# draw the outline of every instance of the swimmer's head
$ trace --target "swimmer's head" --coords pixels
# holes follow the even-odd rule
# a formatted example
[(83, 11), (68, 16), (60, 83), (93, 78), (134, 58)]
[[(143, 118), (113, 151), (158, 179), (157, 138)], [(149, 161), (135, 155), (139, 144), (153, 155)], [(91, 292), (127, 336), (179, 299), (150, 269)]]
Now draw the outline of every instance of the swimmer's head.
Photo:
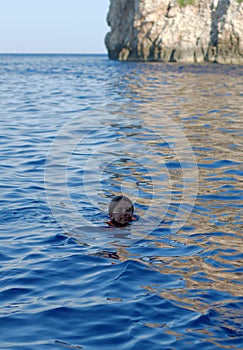
[(111, 221), (114, 225), (122, 227), (128, 225), (133, 219), (133, 214), (134, 208), (133, 204), (129, 198), (125, 196), (121, 195), (122, 196), (117, 196), (112, 199), (109, 205), (109, 213)]

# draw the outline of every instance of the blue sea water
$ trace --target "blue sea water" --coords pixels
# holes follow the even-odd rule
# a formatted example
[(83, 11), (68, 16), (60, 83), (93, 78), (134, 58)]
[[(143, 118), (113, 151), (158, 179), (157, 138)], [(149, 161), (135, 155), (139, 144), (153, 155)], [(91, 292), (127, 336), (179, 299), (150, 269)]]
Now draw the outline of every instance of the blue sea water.
[[(1, 281), (0, 348), (14, 350), (71, 349), (137, 350), (242, 349), (243, 339), (242, 291), (243, 225), (243, 183), (242, 66), (160, 64), (156, 63), (133, 63), (109, 61), (106, 55), (0, 55), (0, 123), (1, 127), (0, 214), (0, 255)], [(107, 206), (112, 196), (122, 192), (134, 200), (136, 220), (127, 228), (115, 229), (107, 227)]]

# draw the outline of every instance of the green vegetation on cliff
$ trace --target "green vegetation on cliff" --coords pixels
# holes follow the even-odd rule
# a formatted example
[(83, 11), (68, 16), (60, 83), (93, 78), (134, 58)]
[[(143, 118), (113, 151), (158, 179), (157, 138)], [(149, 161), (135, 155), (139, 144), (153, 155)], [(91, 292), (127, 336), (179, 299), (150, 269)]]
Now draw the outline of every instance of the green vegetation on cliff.
[[(187, 5), (194, 5), (195, 1), (193, 0), (177, 0), (177, 1), (181, 7), (183, 7)], [(243, 2), (243, 0), (237, 0), (237, 1), (239, 4)]]
[(177, 0), (180, 6), (182, 7), (188, 5), (194, 5), (194, 0)]

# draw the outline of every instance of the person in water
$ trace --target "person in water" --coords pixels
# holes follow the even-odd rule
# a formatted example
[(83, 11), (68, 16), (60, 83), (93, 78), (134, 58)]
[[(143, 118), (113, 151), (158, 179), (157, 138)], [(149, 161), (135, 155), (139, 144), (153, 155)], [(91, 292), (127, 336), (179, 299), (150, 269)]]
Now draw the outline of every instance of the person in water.
[(124, 227), (128, 225), (132, 220), (133, 222), (133, 216), (134, 208), (133, 204), (129, 198), (125, 196), (121, 195), (122, 196), (115, 196), (111, 201), (108, 208), (109, 212), (110, 220), (109, 225), (119, 227)]

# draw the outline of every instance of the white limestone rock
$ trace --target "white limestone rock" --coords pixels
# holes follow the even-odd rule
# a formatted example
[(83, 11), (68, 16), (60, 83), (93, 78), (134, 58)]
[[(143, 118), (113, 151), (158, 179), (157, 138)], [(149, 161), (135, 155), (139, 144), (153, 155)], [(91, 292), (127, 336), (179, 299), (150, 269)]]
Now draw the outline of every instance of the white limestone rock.
[(243, 63), (243, 2), (236, 0), (194, 0), (192, 6), (187, 3), (191, 1), (185, 1), (186, 6), (180, 6), (178, 0), (111, 0), (107, 21), (111, 29), (106, 36), (105, 41), (110, 59), (123, 60), (150, 61), (177, 62), (187, 63), (202, 62), (207, 61), (212, 62), (238, 64)]

